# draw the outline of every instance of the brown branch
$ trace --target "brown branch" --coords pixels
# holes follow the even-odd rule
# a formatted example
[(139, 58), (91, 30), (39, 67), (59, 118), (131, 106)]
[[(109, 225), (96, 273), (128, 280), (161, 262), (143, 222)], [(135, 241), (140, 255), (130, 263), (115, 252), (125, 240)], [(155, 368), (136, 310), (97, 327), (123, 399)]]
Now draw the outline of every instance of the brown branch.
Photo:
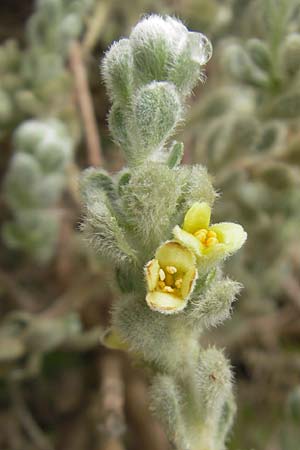
[(291, 275), (286, 277), (282, 285), (283, 288), (286, 294), (290, 301), (294, 304), (298, 311), (300, 311), (300, 285), (296, 278)]
[(11, 381), (9, 384), (11, 397), (13, 404), (14, 409), (20, 423), (28, 435), (31, 439), (36, 449), (41, 450), (54, 450), (54, 447), (50, 443), (44, 433), (35, 421), (25, 402), (19, 385), (15, 382)]
[(82, 52), (80, 42), (74, 41), (70, 48), (69, 56), (71, 69), (74, 75), (76, 89), (78, 101), (84, 125), (87, 145), (89, 164), (97, 167), (102, 165), (102, 153), (99, 135), (98, 132), (91, 95), (89, 90), (87, 73), (85, 67), (82, 56)]
[(99, 277), (97, 278), (88, 274), (84, 273), (83, 275), (77, 277), (76, 281), (74, 281), (70, 289), (63, 294), (58, 298), (46, 309), (42, 311), (39, 315), (39, 317), (44, 318), (53, 318), (58, 317), (71, 311), (82, 309), (85, 303), (89, 301), (95, 294), (99, 292)]
[(96, 4), (95, 9), (89, 20), (84, 38), (82, 42), (82, 49), (83, 55), (87, 55), (91, 53), (104, 29), (104, 26), (107, 21), (108, 15), (110, 11), (111, 7), (111, 2), (101, 2)]
[(0, 282), (5, 291), (9, 294), (17, 307), (30, 312), (36, 312), (38, 303), (33, 298), (17, 285), (17, 282), (7, 273), (1, 270), (0, 271)]
[(125, 450), (120, 438), (125, 431), (124, 406), (124, 384), (122, 376), (122, 367), (120, 355), (116, 352), (110, 352), (103, 355), (101, 359), (99, 357), (99, 369), (101, 381), (100, 395), (101, 413), (99, 430), (101, 434), (101, 441), (102, 443), (101, 450)]

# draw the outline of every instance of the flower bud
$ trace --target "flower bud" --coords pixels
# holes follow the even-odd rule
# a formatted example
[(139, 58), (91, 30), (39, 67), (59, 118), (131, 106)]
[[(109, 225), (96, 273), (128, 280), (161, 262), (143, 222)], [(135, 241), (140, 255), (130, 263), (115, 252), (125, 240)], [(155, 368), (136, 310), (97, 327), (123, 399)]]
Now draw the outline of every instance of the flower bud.
[(269, 80), (267, 74), (254, 64), (247, 52), (238, 44), (232, 44), (225, 49), (225, 53), (223, 59), (225, 67), (232, 76), (236, 79), (250, 84), (251, 85), (259, 87), (264, 87), (268, 86)]
[(107, 89), (112, 101), (116, 101), (120, 104), (128, 102), (132, 92), (132, 57), (130, 44), (128, 39), (123, 39), (118, 42), (114, 43), (103, 59), (102, 66), (102, 72), (106, 85)]
[(135, 96), (133, 106), (133, 117), (140, 143), (142, 147), (141, 151), (149, 153), (161, 147), (177, 125), (182, 115), (182, 110), (180, 101), (173, 85), (169, 83), (161, 82), (153, 82), (140, 89)]
[(292, 33), (287, 36), (282, 45), (281, 50), (281, 61), (283, 69), (288, 75), (293, 76), (299, 71), (300, 67), (300, 33)]
[(247, 48), (249, 55), (254, 63), (261, 69), (267, 71), (270, 69), (271, 65), (271, 55), (269, 50), (265, 42), (259, 39), (253, 39), (255, 38), (251, 39), (247, 42)]
[(189, 32), (185, 26), (179, 21), (169, 17), (162, 17), (153, 15), (140, 22), (133, 30), (130, 37), (130, 42), (132, 47), (135, 70), (135, 75), (140, 83), (148, 83), (152, 81), (172, 81), (183, 95), (189, 94), (199, 78), (200, 74), (200, 67), (206, 64), (212, 54), (212, 47), (210, 42), (202, 33)]

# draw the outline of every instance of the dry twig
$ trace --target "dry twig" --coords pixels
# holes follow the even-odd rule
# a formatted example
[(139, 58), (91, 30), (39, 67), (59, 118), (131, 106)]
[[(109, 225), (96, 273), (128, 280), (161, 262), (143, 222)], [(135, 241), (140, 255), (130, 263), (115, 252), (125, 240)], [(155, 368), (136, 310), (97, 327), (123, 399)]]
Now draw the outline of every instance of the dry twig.
[(28, 294), (18, 286), (15, 280), (7, 273), (0, 269), (0, 282), (5, 291), (9, 294), (11, 298), (15, 303), (17, 307), (29, 312), (36, 312), (38, 303)]
[(124, 448), (120, 438), (125, 431), (124, 408), (124, 385), (122, 377), (122, 368), (120, 356), (117, 352), (111, 352), (103, 355), (99, 363), (99, 369), (101, 380), (100, 396), (101, 410), (101, 414), (99, 430), (100, 430), (103, 443), (101, 450), (123, 450)]
[(108, 17), (111, 7), (111, 3), (107, 1), (108, 2), (98, 2), (92, 15), (89, 20), (89, 22), (87, 26), (87, 30), (84, 37), (82, 44), (82, 51), (84, 55), (90, 54), (95, 46), (100, 35), (103, 31), (106, 20), (107, 21)]
[(70, 47), (70, 61), (71, 69), (74, 75), (76, 89), (78, 101), (84, 125), (88, 150), (89, 164), (97, 167), (102, 165), (102, 154), (100, 140), (98, 132), (91, 95), (89, 90), (87, 73), (85, 67), (82, 56), (81, 44), (75, 40)]
[(17, 382), (10, 381), (10, 391), (11, 397), (16, 414), (20, 423), (32, 441), (34, 445), (37, 450), (54, 450), (54, 447), (50, 443), (44, 433), (35, 421), (24, 400), (21, 390)]

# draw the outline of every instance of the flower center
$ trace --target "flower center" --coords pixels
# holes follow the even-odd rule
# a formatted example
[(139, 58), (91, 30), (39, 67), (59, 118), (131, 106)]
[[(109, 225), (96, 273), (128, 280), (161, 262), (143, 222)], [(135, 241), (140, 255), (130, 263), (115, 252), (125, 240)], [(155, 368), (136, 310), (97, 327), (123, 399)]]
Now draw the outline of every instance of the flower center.
[(179, 290), (180, 290), (183, 281), (181, 276), (179, 274), (178, 276), (178, 271), (176, 267), (174, 266), (166, 266), (165, 269), (160, 268), (159, 273), (159, 280), (158, 285), (160, 289), (164, 292), (169, 293), (174, 293)]
[(201, 229), (194, 233), (194, 236), (206, 247), (210, 247), (214, 245), (219, 242), (216, 232), (215, 232), (211, 230), (203, 229)]

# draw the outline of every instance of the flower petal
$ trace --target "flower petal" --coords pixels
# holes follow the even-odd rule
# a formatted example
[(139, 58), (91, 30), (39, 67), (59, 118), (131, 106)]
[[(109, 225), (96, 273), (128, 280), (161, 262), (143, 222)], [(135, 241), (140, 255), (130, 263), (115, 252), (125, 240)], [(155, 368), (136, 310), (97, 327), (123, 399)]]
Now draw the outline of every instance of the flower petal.
[(185, 216), (183, 225), (182, 229), (192, 234), (201, 229), (207, 229), (209, 226), (211, 214), (211, 209), (207, 202), (195, 202), (187, 212)]
[(149, 291), (153, 291), (155, 289), (159, 279), (159, 270), (160, 268), (159, 263), (157, 259), (151, 259), (153, 260), (149, 261), (145, 267), (145, 271), (146, 279)]
[(173, 232), (175, 239), (176, 239), (183, 245), (193, 252), (196, 256), (201, 256), (201, 249), (203, 246), (199, 240), (196, 237), (182, 229), (178, 226), (178, 225), (174, 227)]
[(180, 271), (186, 272), (190, 269), (195, 266), (195, 257), (186, 247), (182, 246), (179, 242), (175, 241), (168, 241), (161, 245), (158, 249), (156, 253), (156, 258), (159, 262), (159, 264), (163, 269), (167, 266), (174, 266)]
[(234, 223), (226, 222), (215, 224), (208, 229), (216, 232), (219, 242), (225, 246), (226, 253), (233, 253), (240, 249), (246, 240), (247, 238), (247, 234), (241, 225)]
[(189, 295), (193, 290), (195, 282), (197, 278), (197, 272), (196, 268), (193, 268), (186, 272), (183, 278), (181, 289), (181, 294), (183, 298), (187, 298)]
[(101, 339), (102, 344), (106, 347), (110, 349), (121, 350), (128, 350), (129, 348), (128, 344), (124, 341), (121, 338), (117, 332), (113, 328), (109, 328), (104, 334)]
[(159, 291), (155, 291), (147, 294), (146, 299), (147, 304), (152, 310), (167, 314), (171, 314), (176, 313), (184, 309), (187, 303), (187, 298), (183, 299), (179, 297), (172, 294), (160, 292)]

